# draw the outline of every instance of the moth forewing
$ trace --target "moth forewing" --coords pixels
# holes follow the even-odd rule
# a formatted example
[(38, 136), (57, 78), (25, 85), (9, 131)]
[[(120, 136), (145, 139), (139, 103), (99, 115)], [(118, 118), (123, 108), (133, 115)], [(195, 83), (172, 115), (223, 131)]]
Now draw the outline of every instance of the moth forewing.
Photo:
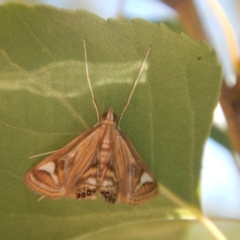
[(124, 184), (120, 187), (122, 187), (122, 192), (124, 196), (124, 201), (135, 205), (143, 203), (147, 201), (158, 194), (158, 185), (156, 179), (147, 166), (143, 161), (138, 153), (132, 144), (126, 136), (118, 129), (117, 145), (116, 152), (116, 161), (117, 169), (121, 169), (120, 174), (122, 174), (121, 179), (125, 179)]
[(126, 104), (122, 112), (119, 117), (118, 121), (111, 107), (108, 112), (103, 114), (101, 122), (96, 101), (94, 97), (88, 70), (86, 45), (84, 40), (84, 53), (87, 79), (93, 103), (97, 113), (98, 121), (96, 125), (73, 140), (64, 147), (45, 159), (28, 172), (25, 178), (25, 183), (35, 191), (49, 197), (72, 197), (80, 200), (85, 199), (95, 199), (98, 191), (100, 196), (109, 203), (124, 202), (135, 205), (143, 203), (155, 196), (158, 192), (158, 187), (157, 182), (151, 172), (145, 164), (134, 147), (124, 134), (119, 130), (119, 124), (126, 109), (129, 104), (135, 88), (139, 79), (151, 48), (149, 48), (140, 69)]
[(26, 184), (36, 191), (49, 197), (73, 196), (74, 185), (83, 172), (92, 162), (95, 152), (94, 146), (96, 148), (98, 141), (96, 141), (98, 136), (97, 134), (98, 132), (99, 124), (79, 136), (69, 143), (64, 147), (53, 154), (38, 164), (31, 170), (27, 174), (25, 178)]

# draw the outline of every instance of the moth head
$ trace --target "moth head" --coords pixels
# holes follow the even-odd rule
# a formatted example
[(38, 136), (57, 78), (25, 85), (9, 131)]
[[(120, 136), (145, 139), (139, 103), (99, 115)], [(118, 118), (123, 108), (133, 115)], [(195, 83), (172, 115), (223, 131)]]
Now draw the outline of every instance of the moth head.
[(110, 107), (109, 111), (102, 114), (102, 121), (116, 122), (117, 120), (117, 116), (114, 112), (113, 114), (113, 109), (111, 108)]

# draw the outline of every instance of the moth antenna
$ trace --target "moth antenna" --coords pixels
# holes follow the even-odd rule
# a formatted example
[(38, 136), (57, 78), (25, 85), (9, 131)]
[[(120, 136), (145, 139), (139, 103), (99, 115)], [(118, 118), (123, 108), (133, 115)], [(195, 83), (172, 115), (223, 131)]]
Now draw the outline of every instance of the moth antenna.
[(83, 40), (84, 49), (85, 63), (86, 74), (89, 87), (92, 98), (92, 101), (96, 111), (98, 120), (98, 124), (100, 121), (100, 116), (99, 111), (97, 105), (96, 98), (95, 100), (94, 96), (91, 83), (89, 76), (88, 66), (87, 57), (87, 53), (85, 40)]
[(117, 125), (118, 123), (118, 127), (119, 126), (124, 113), (125, 112), (127, 108), (130, 103), (130, 101), (132, 97), (134, 91), (136, 87), (141, 75), (145, 64), (148, 57), (149, 53), (151, 49), (151, 47), (149, 47), (149, 48), (144, 59), (142, 63), (137, 77), (134, 83), (132, 90), (126, 103), (122, 111), (122, 112), (119, 117), (118, 121)]
[(41, 156), (42, 156), (54, 153), (59, 150), (55, 150), (53, 151), (48, 152), (35, 155), (29, 157), (29, 159), (34, 158)]

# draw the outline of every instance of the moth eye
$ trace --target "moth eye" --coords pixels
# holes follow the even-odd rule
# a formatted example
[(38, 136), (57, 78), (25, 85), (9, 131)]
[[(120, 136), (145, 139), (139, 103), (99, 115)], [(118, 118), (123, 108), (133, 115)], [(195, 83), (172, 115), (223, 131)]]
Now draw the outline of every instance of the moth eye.
[(79, 192), (77, 195), (77, 198), (80, 198), (81, 196), (81, 194)]
[(106, 190), (101, 190), (101, 194), (104, 195), (105, 191)]
[(118, 116), (114, 113), (113, 112), (114, 122), (117, 122), (118, 117), (116, 117)]
[(96, 191), (96, 189), (92, 189), (92, 193), (95, 193)]
[(107, 118), (107, 114), (109, 113), (106, 112), (102, 114), (102, 120), (105, 120)]
[(82, 196), (84, 199), (86, 195), (83, 191)]
[(108, 198), (109, 196), (109, 192), (107, 192), (109, 191), (105, 192), (105, 198)]
[(88, 196), (91, 195), (92, 191), (89, 189), (88, 188), (87, 193)]

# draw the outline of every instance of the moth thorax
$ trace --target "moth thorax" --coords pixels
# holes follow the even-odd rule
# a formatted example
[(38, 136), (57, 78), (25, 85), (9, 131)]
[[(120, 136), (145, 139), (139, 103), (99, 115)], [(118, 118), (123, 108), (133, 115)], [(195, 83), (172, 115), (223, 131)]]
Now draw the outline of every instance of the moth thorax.
[[(99, 158), (100, 163), (105, 163), (107, 160), (111, 151), (112, 147), (111, 135), (110, 135), (109, 131), (107, 131), (107, 132), (103, 137), (101, 145), (99, 152), (100, 160)], [(106, 129), (108, 130), (110, 129)]]

